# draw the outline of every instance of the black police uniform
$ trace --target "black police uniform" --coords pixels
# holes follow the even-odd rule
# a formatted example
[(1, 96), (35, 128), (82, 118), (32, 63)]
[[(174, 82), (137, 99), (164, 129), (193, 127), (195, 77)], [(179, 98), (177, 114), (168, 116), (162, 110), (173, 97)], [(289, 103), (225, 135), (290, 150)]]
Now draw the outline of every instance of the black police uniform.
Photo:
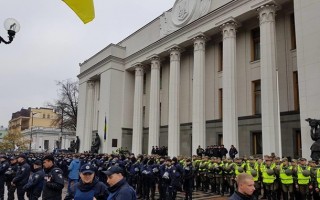
[(184, 177), (183, 186), (185, 193), (185, 200), (192, 200), (192, 193), (194, 181), (194, 173), (195, 169), (193, 167), (191, 161), (189, 164), (184, 167)]
[(46, 169), (45, 170), (45, 177), (43, 190), (42, 199), (45, 200), (61, 200), (62, 198), (62, 189), (64, 188), (64, 184), (63, 173), (61, 169), (55, 166), (50, 167), (52, 168)]
[(18, 200), (24, 200), (25, 191), (23, 188), (23, 187), (28, 181), (30, 174), (31, 170), (30, 165), (26, 162), (26, 158), (22, 163), (19, 163), (18, 171), (17, 171), (16, 175), (13, 179), (12, 181), (15, 186), (16, 184)]
[(8, 194), (8, 199), (6, 200), (14, 200), (14, 195), (16, 188), (15, 186), (11, 185), (11, 183), (14, 177), (15, 177), (18, 170), (18, 164), (16, 161), (15, 163), (11, 163), (11, 164), (7, 170), (6, 169), (5, 176), (5, 181), (7, 186)]
[[(7, 160), (6, 160), (2, 162), (0, 164), (0, 200), (4, 200), (4, 191), (5, 177), (5, 173), (8, 168), (9, 168), (9, 164)], [(6, 157), (2, 157), (4, 158), (6, 159)]]
[(28, 182), (23, 188), (27, 193), (29, 200), (38, 200), (38, 199), (41, 195), (42, 190), (44, 182), (44, 176), (45, 174), (42, 168), (41, 167), (36, 169), (35, 169), (33, 174), (30, 177)]

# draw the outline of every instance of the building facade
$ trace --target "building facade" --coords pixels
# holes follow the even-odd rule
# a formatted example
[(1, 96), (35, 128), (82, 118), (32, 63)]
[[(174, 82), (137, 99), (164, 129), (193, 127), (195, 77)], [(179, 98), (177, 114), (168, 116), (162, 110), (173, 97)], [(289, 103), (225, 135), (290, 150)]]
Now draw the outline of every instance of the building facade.
[(79, 79), (79, 99), (77, 133), (81, 141), (80, 151), (90, 150), (93, 135), (97, 132), (102, 140), (100, 151), (109, 153), (120, 147), (127, 147), (134, 153), (150, 153), (152, 146), (167, 146), (169, 155), (194, 155), (199, 144), (203, 147), (215, 144), (223, 144), (228, 148), (233, 144), (238, 148), (240, 155), (257, 155), (274, 153), (280, 156), (310, 157), (310, 148), (312, 141), (309, 135), (310, 129), (306, 118), (319, 118), (320, 113), (316, 103), (320, 98), (320, 92), (316, 89), (320, 82), (319, 78), (320, 72), (319, 64), (320, 42), (316, 37), (320, 34), (320, 27), (315, 25), (320, 18), (320, 2), (299, 0), (206, 0), (202, 1), (192, 0), (176, 0), (172, 8), (158, 17), (117, 44), (111, 44), (81, 64)]
[(61, 130), (60, 124), (57, 120), (59, 116), (53, 109), (40, 107), (41, 108), (33, 108), (23, 109), (23, 108), (19, 111), (12, 114), (12, 118), (9, 122), (9, 131), (16, 132), (21, 132), (27, 140), (31, 141), (30, 145), (32, 151), (51, 151), (55, 148), (66, 148), (70, 147), (70, 142), (75, 139), (75, 133), (71, 131)]

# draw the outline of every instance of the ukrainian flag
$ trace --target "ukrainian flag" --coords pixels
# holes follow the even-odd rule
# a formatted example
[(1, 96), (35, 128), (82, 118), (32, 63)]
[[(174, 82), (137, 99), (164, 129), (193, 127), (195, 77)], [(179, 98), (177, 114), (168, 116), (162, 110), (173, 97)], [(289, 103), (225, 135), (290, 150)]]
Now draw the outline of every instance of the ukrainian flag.
[(95, 17), (94, 5), (93, 0), (63, 0), (78, 16), (83, 22), (85, 24), (93, 20)]

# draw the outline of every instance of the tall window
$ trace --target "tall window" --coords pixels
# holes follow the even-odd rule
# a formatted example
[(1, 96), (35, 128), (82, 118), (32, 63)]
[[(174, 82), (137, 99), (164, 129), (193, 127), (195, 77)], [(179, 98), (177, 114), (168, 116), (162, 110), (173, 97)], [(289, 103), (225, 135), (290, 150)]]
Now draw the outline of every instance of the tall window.
[(252, 135), (252, 155), (261, 154), (262, 154), (262, 133), (260, 132), (253, 132)]
[(293, 12), (290, 16), (290, 21), (291, 37), (291, 49), (296, 49), (296, 39), (295, 24), (294, 15)]
[(218, 55), (219, 53), (218, 57), (219, 55), (218, 60), (219, 63), (218, 64), (218, 70), (219, 72), (223, 71), (223, 42), (220, 42), (219, 44)]
[(144, 73), (143, 78), (143, 94), (146, 94), (146, 73)]
[(299, 88), (298, 77), (298, 73), (299, 72), (295, 71), (293, 73), (293, 82), (294, 98), (294, 110), (298, 111), (300, 109), (299, 96)]
[(299, 129), (300, 130), (295, 130), (294, 137), (294, 150), (293, 148), (294, 154), (294, 158), (301, 158), (302, 156), (302, 147), (301, 134), (301, 130)]
[(44, 150), (48, 150), (49, 148), (49, 140), (44, 140)]
[(160, 102), (159, 109), (159, 124), (161, 127), (161, 116), (162, 104)]
[(218, 136), (218, 145), (220, 145), (218, 146), (223, 145), (223, 134), (219, 133)]
[(143, 110), (142, 121), (142, 126), (144, 127), (145, 122), (146, 110), (146, 106), (143, 106)]
[(251, 58), (252, 61), (260, 60), (260, 29), (259, 27), (254, 29), (251, 32), (252, 49), (251, 54), (252, 57)]
[(161, 66), (160, 68), (160, 91), (162, 88), (162, 78), (163, 74), (162, 76), (163, 71)]
[(253, 114), (261, 114), (261, 81), (259, 80), (257, 80), (252, 82), (253, 88)]
[(219, 90), (219, 118), (222, 119), (223, 117), (223, 90), (221, 87)]

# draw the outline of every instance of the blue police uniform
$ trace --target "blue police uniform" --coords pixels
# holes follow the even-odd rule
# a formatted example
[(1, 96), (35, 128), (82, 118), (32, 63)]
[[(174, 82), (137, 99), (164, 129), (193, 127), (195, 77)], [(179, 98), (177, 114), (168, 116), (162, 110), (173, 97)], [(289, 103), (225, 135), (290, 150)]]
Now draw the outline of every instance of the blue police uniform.
[(26, 158), (22, 163), (19, 163), (19, 167), (17, 172), (16, 175), (12, 181), (15, 186), (16, 184), (18, 200), (24, 200), (25, 191), (23, 188), (24, 185), (27, 184), (30, 174), (31, 170), (30, 165), (26, 162)]
[[(5, 173), (8, 168), (9, 168), (9, 164), (7, 160), (6, 160), (0, 163), (0, 199), (4, 199), (4, 191), (5, 177)], [(2, 158), (7, 159), (6, 157), (2, 157)]]
[(37, 200), (41, 195), (42, 190), (44, 182), (44, 176), (45, 174), (42, 168), (41, 167), (36, 169), (35, 169), (34, 173), (31, 175), (28, 182), (23, 188), (27, 193), (29, 200)]
[(108, 196), (107, 186), (96, 178), (95, 178), (92, 183), (88, 184), (84, 184), (81, 180), (72, 187), (70, 191), (65, 198), (65, 200), (91, 200), (94, 198), (96, 198), (98, 200), (107, 200)]

